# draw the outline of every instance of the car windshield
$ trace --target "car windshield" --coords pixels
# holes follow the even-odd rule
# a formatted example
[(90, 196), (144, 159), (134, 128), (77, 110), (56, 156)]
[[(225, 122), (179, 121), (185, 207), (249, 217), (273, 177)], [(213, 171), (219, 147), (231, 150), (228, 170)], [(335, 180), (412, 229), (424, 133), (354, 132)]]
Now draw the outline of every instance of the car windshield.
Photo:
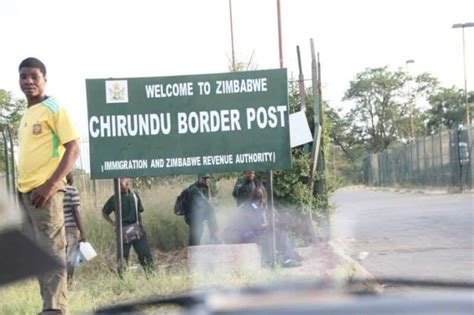
[[(1, 0), (0, 21), (4, 42), (0, 64), (0, 141), (2, 202), (0, 209), (0, 249), (0, 314), (33, 314), (47, 309), (83, 313), (139, 302), (214, 293), (305, 288), (309, 283), (320, 292), (389, 294), (402, 293), (411, 296), (422, 291), (421, 287), (472, 287), (473, 274), (474, 104), (474, 2), (466, 0), (419, 1), (203, 0), (150, 1), (25, 1)], [(147, 312), (176, 311), (172, 305), (143, 308)], [(6, 242), (17, 238), (10, 231), (20, 231), (27, 239)], [(215, 305), (233, 305), (228, 299)]]

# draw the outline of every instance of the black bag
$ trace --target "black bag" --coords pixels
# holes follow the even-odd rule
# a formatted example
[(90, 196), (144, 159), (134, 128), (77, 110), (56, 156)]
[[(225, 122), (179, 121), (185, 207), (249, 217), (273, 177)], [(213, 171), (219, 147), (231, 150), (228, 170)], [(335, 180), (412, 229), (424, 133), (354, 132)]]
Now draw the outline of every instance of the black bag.
[(144, 234), (144, 231), (139, 222), (138, 217), (138, 198), (136, 194), (132, 193), (134, 199), (136, 214), (136, 222), (132, 224), (127, 225), (122, 227), (123, 241), (124, 243), (128, 244), (134, 241), (138, 240), (142, 238)]
[(183, 190), (179, 196), (177, 198), (174, 207), (174, 213), (179, 216), (180, 216), (184, 215), (187, 211), (189, 211), (188, 207), (189, 205), (189, 192), (188, 187), (187, 189)]
[(138, 222), (137, 222), (123, 227), (123, 242), (127, 244), (140, 239), (143, 237), (144, 233), (142, 228)]

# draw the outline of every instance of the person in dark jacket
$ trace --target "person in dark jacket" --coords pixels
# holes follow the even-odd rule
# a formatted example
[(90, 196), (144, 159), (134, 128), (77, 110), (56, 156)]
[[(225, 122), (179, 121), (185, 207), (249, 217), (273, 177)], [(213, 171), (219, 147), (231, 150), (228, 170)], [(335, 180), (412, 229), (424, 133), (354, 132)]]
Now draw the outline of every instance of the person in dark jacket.
[(197, 181), (188, 188), (188, 208), (185, 212), (185, 221), (189, 228), (189, 246), (200, 245), (204, 226), (204, 221), (207, 221), (211, 243), (218, 243), (219, 241), (217, 236), (218, 228), (214, 208), (211, 203), (210, 187), (211, 175), (207, 174), (200, 174)]
[[(255, 177), (255, 172), (251, 170), (248, 170), (244, 172), (242, 177), (238, 178), (234, 186), (232, 194), (236, 202), (237, 206), (241, 205), (245, 202), (251, 200), (254, 190), (257, 186), (262, 188), (265, 196), (265, 189), (261, 183), (262, 182)], [(264, 196), (261, 202), (264, 202)]]
[[(133, 247), (143, 268), (148, 272), (154, 270), (154, 264), (153, 259), (147, 239), (147, 235), (144, 230), (142, 224), (141, 214), (144, 210), (140, 199), (138, 195), (130, 190), (128, 179), (124, 178), (120, 178), (121, 201), (122, 213), (122, 227), (132, 224), (138, 221), (142, 229), (143, 233), (142, 237), (129, 243), (123, 243), (123, 251), (124, 259), (128, 262), (129, 255), (131, 247)], [(110, 214), (115, 211), (115, 197), (111, 196), (102, 209), (102, 215), (105, 220), (115, 228), (115, 222), (110, 218)]]

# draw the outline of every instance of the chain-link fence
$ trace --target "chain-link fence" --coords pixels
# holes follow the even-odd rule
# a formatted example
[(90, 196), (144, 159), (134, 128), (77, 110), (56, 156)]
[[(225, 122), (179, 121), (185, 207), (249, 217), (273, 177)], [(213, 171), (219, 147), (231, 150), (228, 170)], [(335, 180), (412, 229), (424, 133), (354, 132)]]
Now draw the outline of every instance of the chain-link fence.
[(367, 155), (364, 159), (364, 182), (369, 185), (382, 186), (392, 186), (396, 185), (409, 186), (433, 186), (446, 187), (450, 186), (473, 189), (473, 176), (474, 170), (472, 160), (474, 144), (474, 128), (469, 129), (445, 131), (438, 134), (420, 138), (409, 144), (395, 146), (381, 153)]

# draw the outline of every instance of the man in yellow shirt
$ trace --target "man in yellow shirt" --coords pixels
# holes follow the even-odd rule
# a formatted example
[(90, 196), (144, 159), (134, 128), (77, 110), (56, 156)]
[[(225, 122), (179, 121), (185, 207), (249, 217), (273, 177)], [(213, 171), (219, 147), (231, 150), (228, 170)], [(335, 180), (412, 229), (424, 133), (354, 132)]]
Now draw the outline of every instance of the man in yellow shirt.
[[(48, 254), (56, 258), (65, 265), (65, 247), (66, 243), (63, 213), (63, 197), (65, 189), (65, 177), (72, 169), (79, 154), (78, 134), (64, 108), (60, 106), (53, 98), (46, 96), (44, 91), (47, 80), (45, 66), (41, 61), (35, 58), (27, 58), (20, 63), (19, 70), (19, 81), (21, 89), (26, 96), (28, 107), (20, 122), (18, 133), (19, 137), (18, 186), (20, 203), (25, 211), (27, 221), (32, 225), (37, 242)], [(67, 284), (66, 267), (60, 270), (43, 275), (39, 277), (40, 290), (43, 301), (43, 311), (39, 314), (67, 314)]]

